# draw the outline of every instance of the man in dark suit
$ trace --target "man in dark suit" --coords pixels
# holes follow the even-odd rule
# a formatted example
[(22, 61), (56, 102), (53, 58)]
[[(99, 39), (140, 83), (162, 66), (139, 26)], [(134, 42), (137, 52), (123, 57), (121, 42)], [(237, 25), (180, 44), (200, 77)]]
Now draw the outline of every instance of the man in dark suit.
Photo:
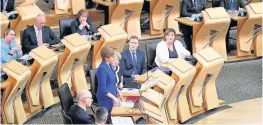
[(15, 0), (1, 0), (1, 11), (7, 18), (12, 19), (16, 18), (17, 14), (16, 10), (15, 12), (15, 7), (14, 6)]
[[(225, 10), (229, 13), (236, 14), (240, 12), (244, 11), (245, 6), (245, 2), (244, 4), (243, 0), (221, 0), (220, 2), (220, 6), (225, 8)], [(226, 45), (227, 53), (230, 53), (231, 49), (230, 50), (229, 35), (230, 28), (235, 26), (238, 24), (234, 21), (231, 21), (228, 31), (228, 32), (226, 36)]]
[(123, 75), (124, 80), (124, 88), (140, 88), (140, 85), (134, 82), (133, 81), (136, 75), (140, 75), (144, 74), (147, 70), (147, 67), (145, 59), (145, 55), (143, 51), (137, 49), (139, 45), (139, 38), (136, 36), (132, 36), (129, 41), (129, 48), (122, 52), (122, 57), (120, 63), (121, 74)]
[(95, 120), (96, 119), (92, 118), (88, 113), (87, 114), (86, 107), (91, 107), (91, 106), (93, 99), (92, 101), (92, 96), (90, 92), (91, 91), (85, 90), (81, 90), (83, 91), (80, 91), (77, 95), (78, 104), (76, 104), (72, 105), (68, 113), (69, 116), (71, 117), (73, 124), (94, 124)]
[(22, 50), (24, 54), (28, 53), (33, 49), (39, 46), (40, 45), (45, 45), (47, 46), (59, 43), (59, 40), (48, 26), (44, 26), (46, 22), (46, 19), (44, 14), (38, 14), (36, 18), (36, 23), (32, 26), (28, 27), (24, 32), (23, 34), (23, 38), (21, 42), (22, 44)]
[[(182, 3), (181, 8), (182, 6), (181, 11), (181, 17), (190, 17), (194, 19), (194, 18), (202, 16), (201, 15), (201, 11), (205, 9), (205, 4), (206, 6), (205, 0), (183, 0)], [(185, 43), (187, 48), (191, 53), (192, 55), (192, 28), (193, 27), (182, 24), (180, 24), (180, 26), (182, 30), (182, 32), (184, 36), (184, 41)]]

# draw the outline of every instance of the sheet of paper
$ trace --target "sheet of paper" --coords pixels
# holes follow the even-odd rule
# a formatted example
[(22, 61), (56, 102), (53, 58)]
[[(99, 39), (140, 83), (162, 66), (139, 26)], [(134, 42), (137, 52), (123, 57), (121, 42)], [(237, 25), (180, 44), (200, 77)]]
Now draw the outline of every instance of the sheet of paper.
[(120, 102), (120, 107), (129, 108), (133, 108), (135, 104), (133, 101), (126, 101), (128, 102), (124, 101), (122, 102)]
[(139, 93), (139, 89), (131, 88), (124, 88), (120, 91), (122, 92), (133, 93)]
[(26, 54), (24, 55), (18, 59), (25, 60), (29, 60), (33, 58), (28, 54)]
[(125, 117), (113, 116), (115, 117), (111, 117), (112, 121), (112, 124), (115, 125), (134, 125), (132, 118), (133, 117)]

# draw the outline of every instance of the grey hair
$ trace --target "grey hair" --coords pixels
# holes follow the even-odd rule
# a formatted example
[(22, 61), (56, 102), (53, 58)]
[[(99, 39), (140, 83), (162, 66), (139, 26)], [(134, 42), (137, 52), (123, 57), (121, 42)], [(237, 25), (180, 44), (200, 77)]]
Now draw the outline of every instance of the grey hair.
[(82, 98), (85, 97), (89, 97), (87, 96), (91, 93), (87, 90), (84, 90), (80, 91), (77, 95), (77, 97), (76, 97), (78, 101)]
[(107, 109), (103, 107), (99, 107), (96, 111), (95, 114), (95, 118), (96, 122), (99, 122), (106, 121), (106, 120), (108, 116), (108, 110)]

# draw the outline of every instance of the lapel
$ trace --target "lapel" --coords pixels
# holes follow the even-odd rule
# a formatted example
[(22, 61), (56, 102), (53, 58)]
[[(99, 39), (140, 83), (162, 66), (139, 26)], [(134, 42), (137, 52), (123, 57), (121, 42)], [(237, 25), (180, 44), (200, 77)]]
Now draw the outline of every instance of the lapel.
[(31, 29), (32, 31), (32, 35), (31, 36), (33, 37), (33, 41), (31, 42), (34, 42), (37, 46), (37, 41), (36, 34), (34, 26), (34, 24)]

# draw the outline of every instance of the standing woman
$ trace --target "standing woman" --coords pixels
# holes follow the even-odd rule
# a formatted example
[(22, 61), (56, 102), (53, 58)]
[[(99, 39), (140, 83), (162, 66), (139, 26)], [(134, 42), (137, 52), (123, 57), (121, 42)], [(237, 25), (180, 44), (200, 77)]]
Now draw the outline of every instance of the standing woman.
[(170, 60), (174, 58), (179, 58), (177, 57), (184, 58), (184, 60), (187, 56), (191, 56), (191, 53), (187, 50), (184, 47), (180, 41), (176, 40), (176, 33), (174, 29), (170, 28), (169, 28), (165, 31), (163, 40), (157, 44), (156, 53), (155, 62), (158, 67), (159, 67), (166, 63)]
[[(96, 77), (97, 75), (98, 84), (98, 88), (96, 96), (97, 96), (98, 103), (100, 107), (104, 107), (108, 109), (109, 114), (111, 114), (112, 109), (114, 105), (116, 106), (120, 104), (120, 100), (117, 98), (117, 94), (116, 79), (115, 72), (110, 64), (114, 63), (114, 62), (116, 58), (115, 56), (116, 56), (114, 52), (115, 50), (112, 48), (106, 46), (102, 48), (101, 53), (102, 61), (100, 65), (97, 70)], [(110, 119), (110, 115), (109, 116), (108, 118)]]
[(21, 45), (17, 45), (15, 39), (15, 31), (13, 29), (9, 28), (5, 30), (4, 34), (4, 38), (1, 39), (1, 65), (19, 57), (23, 55), (22, 54)]

